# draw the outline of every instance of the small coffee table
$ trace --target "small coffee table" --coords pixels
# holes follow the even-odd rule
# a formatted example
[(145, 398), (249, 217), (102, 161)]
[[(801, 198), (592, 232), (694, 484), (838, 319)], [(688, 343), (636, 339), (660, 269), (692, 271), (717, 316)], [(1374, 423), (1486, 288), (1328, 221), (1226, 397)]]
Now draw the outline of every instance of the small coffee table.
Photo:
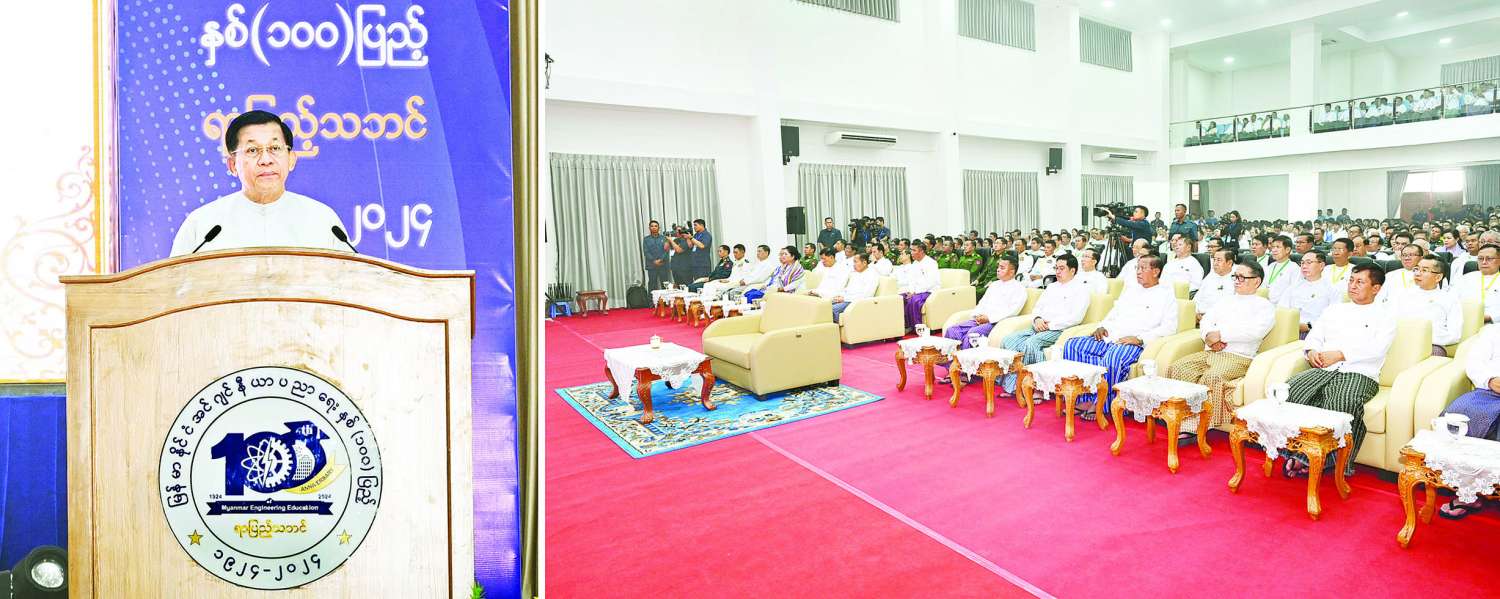
[(1234, 427), (1230, 434), (1230, 447), (1237, 470), (1227, 485), (1232, 493), (1237, 493), (1245, 472), (1243, 444), (1247, 441), (1260, 444), (1267, 452), (1263, 470), (1265, 476), (1270, 477), (1280, 450), (1303, 453), (1310, 461), (1306, 502), (1309, 518), (1319, 520), (1322, 510), (1317, 488), (1328, 456), (1336, 453), (1334, 476), (1336, 488), (1343, 499), (1347, 499), (1351, 490), (1343, 474), (1350, 460), (1350, 450), (1353, 444), (1352, 415), (1306, 405), (1262, 399), (1240, 408), (1235, 412)]
[(590, 290), (577, 292), (576, 300), (582, 314), (586, 318), (590, 312), (597, 310), (608, 316), (608, 301), (607, 292), (603, 290)]
[(1415, 532), (1417, 521), (1414, 494), (1416, 485), (1424, 485), (1425, 502), (1420, 511), (1421, 523), (1430, 523), (1436, 507), (1436, 488), (1447, 488), (1455, 491), (1458, 500), (1467, 503), (1482, 497), (1500, 500), (1500, 442), (1470, 437), (1454, 437), (1448, 434), (1431, 430), (1420, 430), (1402, 451), (1400, 461), (1403, 467), (1398, 479), (1398, 488), (1406, 520), (1397, 535), (1397, 542), (1403, 548), (1408, 547)]
[[(956, 407), (963, 384), (961, 375), (977, 376), (982, 380), (986, 406), (986, 417), (994, 417), (994, 395), (995, 379), (1008, 372), (1026, 377), (1022, 361), (1023, 357), (1019, 352), (987, 346), (958, 350), (953, 356), (958, 365), (957, 372), (950, 373), (953, 390), (950, 407)], [(1024, 424), (1029, 429), (1031, 417), (1029, 412)]]
[(904, 390), (907, 376), (906, 367), (911, 361), (922, 364), (924, 375), (924, 395), (927, 400), (932, 400), (935, 381), (934, 364), (948, 363), (961, 342), (949, 338), (929, 335), (899, 340), (895, 355), (895, 359), (899, 374), (898, 391)]
[(1112, 455), (1118, 456), (1124, 444), (1125, 432), (1122, 412), (1129, 409), (1137, 421), (1146, 423), (1148, 444), (1155, 441), (1155, 422), (1158, 417), (1165, 421), (1167, 430), (1167, 467), (1174, 475), (1180, 467), (1177, 440), (1183, 421), (1193, 414), (1199, 415), (1197, 430), (1197, 442), (1202, 456), (1206, 459), (1212, 454), (1207, 441), (1207, 433), (1212, 404), (1208, 397), (1208, 387), (1183, 381), (1154, 376), (1145, 376), (1121, 382), (1115, 388), (1117, 395), (1110, 409), (1116, 430), (1116, 439), (1110, 448)]
[(675, 289), (660, 289), (651, 292), (656, 317), (664, 318), (671, 315), (673, 303), (676, 297), (688, 294), (687, 290)]
[(692, 375), (700, 375), (702, 380), (701, 402), (706, 411), (717, 408), (710, 397), (716, 379), (711, 369), (711, 361), (708, 356), (673, 343), (662, 343), (660, 347), (652, 348), (649, 344), (604, 350), (606, 364), (605, 374), (613, 386), (609, 398), (624, 396), (628, 402), (629, 382), (634, 378), (636, 392), (643, 405), (642, 424), (650, 424), (654, 419), (651, 392), (652, 382), (665, 379), (675, 386), (683, 384)]
[(1105, 375), (1108, 371), (1104, 367), (1070, 360), (1056, 359), (1035, 363), (1026, 368), (1030, 375), (1029, 380), (1023, 382), (1024, 388), (1018, 386), (1018, 397), (1022, 399), (1028, 411), (1028, 422), (1034, 410), (1035, 400), (1034, 395), (1038, 389), (1051, 393), (1058, 397), (1056, 401), (1058, 416), (1065, 416), (1065, 438), (1070, 442), (1075, 438), (1075, 407), (1078, 396), (1090, 389), (1096, 389), (1095, 418), (1101, 430), (1107, 430), (1108, 422), (1103, 413), (1103, 404), (1108, 395), (1109, 387)]

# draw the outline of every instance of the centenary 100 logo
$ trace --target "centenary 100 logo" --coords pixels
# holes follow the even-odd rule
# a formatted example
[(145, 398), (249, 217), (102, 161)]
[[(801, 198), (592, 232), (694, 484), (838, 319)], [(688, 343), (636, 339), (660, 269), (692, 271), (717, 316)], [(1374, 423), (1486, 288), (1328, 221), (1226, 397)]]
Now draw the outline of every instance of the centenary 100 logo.
[(219, 578), (241, 586), (258, 589), (287, 589), (315, 581), (347, 561), (369, 532), (378, 509), (382, 480), (380, 453), (367, 419), (340, 389), (312, 374), (286, 367), (256, 367), (228, 374), (196, 393), (176, 418), (165, 439), (160, 463), (159, 482), (166, 519), (175, 537), (193, 560)]

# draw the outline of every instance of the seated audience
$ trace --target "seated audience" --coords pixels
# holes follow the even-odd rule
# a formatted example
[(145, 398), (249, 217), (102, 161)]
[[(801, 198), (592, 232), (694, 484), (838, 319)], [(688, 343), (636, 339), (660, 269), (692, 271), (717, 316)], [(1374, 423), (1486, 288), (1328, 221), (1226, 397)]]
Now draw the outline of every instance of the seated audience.
[(892, 276), (894, 265), (887, 257), (889, 250), (888, 245), (884, 242), (878, 242), (869, 246), (868, 259), (870, 262), (870, 267), (880, 276)]
[(1052, 240), (1046, 240), (1042, 246), (1042, 250), (1033, 263), (1032, 267), (1026, 274), (1024, 283), (1027, 288), (1040, 288), (1045, 286), (1045, 277), (1053, 275), (1055, 270), (1055, 256), (1058, 252), (1056, 242)]
[(806, 243), (802, 249), (802, 255), (799, 260), (799, 264), (806, 270), (811, 271), (819, 264), (820, 260), (817, 247), (812, 243)]
[[(1475, 389), (1459, 397), (1445, 409), (1445, 414), (1458, 414), (1469, 418), (1468, 436), (1477, 438), (1500, 441), (1500, 327), (1488, 326), (1480, 331), (1465, 361), (1465, 370)], [(1484, 499), (1480, 498), (1473, 503), (1461, 503), (1455, 499), (1440, 507), (1441, 515), (1451, 519), (1460, 519), (1482, 508)]]
[[(1205, 346), (1202, 351), (1186, 356), (1172, 363), (1165, 373), (1168, 378), (1204, 385), (1210, 388), (1210, 397), (1215, 406), (1210, 424), (1214, 426), (1226, 424), (1230, 412), (1225, 404), (1225, 383), (1243, 377), (1275, 321), (1275, 307), (1267, 300), (1256, 295), (1264, 275), (1260, 266), (1252, 261), (1247, 260), (1233, 266), (1232, 294), (1215, 303), (1198, 325)], [(1195, 416), (1185, 421), (1182, 430), (1195, 431), (1199, 422)], [(1193, 438), (1194, 433), (1184, 432), (1180, 438)]]
[(1143, 239), (1138, 239), (1131, 243), (1132, 258), (1122, 266), (1117, 278), (1122, 280), (1125, 289), (1128, 289), (1139, 286), (1139, 280), (1136, 275), (1138, 262), (1141, 257), (1153, 254), (1149, 246), (1147, 241)]
[[(1126, 288), (1106, 317), (1090, 336), (1072, 338), (1064, 343), (1063, 359), (1093, 364), (1107, 368), (1106, 379), (1111, 389), (1128, 375), (1130, 368), (1139, 358), (1147, 342), (1175, 333), (1178, 327), (1177, 300), (1172, 289), (1159, 283), (1162, 270), (1162, 259), (1155, 255), (1147, 255), (1138, 259), (1136, 274), (1139, 286)], [(1105, 402), (1108, 409), (1108, 398), (1095, 398)], [(1093, 416), (1086, 410), (1085, 420)]]
[(947, 328), (943, 336), (960, 341), (961, 349), (973, 347), (968, 338), (971, 334), (988, 335), (995, 322), (1018, 314), (1027, 299), (1026, 287), (1015, 279), (1015, 269), (1018, 262), (1013, 255), (1005, 254), (998, 259), (996, 270), (996, 280), (988, 285), (985, 293), (971, 313), (971, 318)]
[(1076, 277), (1083, 286), (1087, 287), (1090, 293), (1109, 294), (1109, 281), (1105, 274), (1097, 270), (1100, 253), (1100, 250), (1090, 247), (1075, 254), (1078, 267)]
[[(832, 302), (833, 319), (836, 324), (840, 321), (841, 314), (852, 302), (868, 298), (874, 297), (879, 285), (880, 277), (876, 271), (872, 268), (867, 255), (859, 254), (852, 259), (853, 268), (846, 278), (843, 288), (832, 295), (813, 294), (822, 297), (828, 297)], [(824, 285), (819, 285), (822, 290)]]
[(1445, 272), (1440, 257), (1429, 253), (1421, 259), (1414, 275), (1415, 287), (1394, 290), (1388, 300), (1393, 314), (1408, 318), (1422, 318), (1432, 322), (1432, 356), (1446, 356), (1445, 345), (1457, 343), (1462, 334), (1463, 322), (1462, 310), (1457, 295), (1439, 287)]
[(749, 270), (755, 264), (745, 257), (746, 249), (743, 244), (736, 244), (733, 249), (732, 267), (729, 273), (722, 277), (716, 277), (711, 274), (711, 279), (702, 284), (699, 290), (704, 299), (710, 301), (719, 299), (725, 291), (735, 286), (734, 282), (747, 276)]
[(813, 271), (822, 273), (822, 279), (817, 288), (808, 291), (808, 294), (817, 297), (832, 298), (842, 292), (852, 270), (838, 263), (834, 250), (830, 249), (825, 249), (820, 252), (821, 256), (821, 263)]
[(1490, 324), (1500, 320), (1500, 283), (1500, 245), (1493, 243), (1485, 243), (1476, 253), (1478, 269), (1459, 278), (1452, 288), (1457, 291), (1460, 301), (1474, 302), (1480, 305), (1484, 324)]
[(765, 284), (758, 288), (747, 291), (744, 296), (746, 300), (751, 301), (761, 298), (766, 293), (779, 292), (794, 293), (800, 288), (804, 274), (804, 270), (796, 260), (796, 246), (786, 246), (781, 249), (778, 255), (779, 263)]
[[(1221, 249), (1211, 253), (1210, 260), (1211, 272), (1205, 275), (1194, 298), (1195, 308), (1199, 319), (1224, 298), (1232, 296), (1236, 289), (1233, 278), (1234, 267), (1238, 258), (1233, 250)], [(1260, 281), (1256, 280), (1256, 288), (1260, 287)], [(1256, 266), (1259, 271), (1258, 262)]]
[[(1064, 330), (1081, 323), (1089, 305), (1091, 294), (1089, 286), (1077, 277), (1078, 265), (1074, 256), (1060, 256), (1055, 264), (1056, 281), (1049, 285), (1038, 299), (1031, 325), (1022, 331), (1007, 336), (1001, 341), (1004, 348), (1022, 353), (1024, 364), (1032, 364), (1044, 360), (1043, 351), (1055, 343)], [(1002, 381), (1002, 388), (1006, 394), (1014, 394), (1017, 381), (1016, 375), (1008, 374)]]
[[(1351, 414), (1354, 441), (1349, 454), (1356, 457), (1366, 432), (1363, 416), (1365, 404), (1378, 393), (1380, 372), (1396, 332), (1394, 314), (1373, 300), (1384, 282), (1384, 271), (1372, 265), (1355, 266), (1348, 289), (1350, 302), (1332, 303), (1314, 324), (1304, 344), (1304, 357), (1313, 368), (1294, 375), (1288, 382), (1290, 388), (1288, 401)], [(1289, 477), (1308, 474), (1306, 456), (1297, 453), (1285, 462), (1283, 474)], [(1351, 457), (1347, 471), (1352, 473), (1354, 463)]]
[(1191, 236), (1180, 236), (1174, 240), (1172, 246), (1173, 256), (1166, 265), (1162, 278), (1164, 284), (1171, 285), (1178, 281), (1186, 282), (1190, 292), (1196, 292), (1200, 286), (1204, 277), (1202, 264), (1190, 253), (1193, 242)]
[(1321, 251), (1313, 250), (1302, 256), (1300, 276), (1292, 286), (1284, 292), (1276, 306), (1284, 308), (1292, 308), (1300, 311), (1300, 337), (1304, 339), (1313, 324), (1341, 292), (1331, 285), (1324, 276), (1327, 257)]
[(1295, 282), (1297, 278), (1295, 272), (1288, 272), (1289, 268), (1294, 271), (1290, 258), (1292, 251), (1292, 243), (1286, 236), (1278, 236), (1271, 241), (1270, 246), (1271, 262), (1264, 267), (1266, 274), (1266, 284), (1269, 290), (1269, 299), (1274, 303), (1278, 303), (1281, 297)]
[(922, 322), (922, 308), (930, 294), (938, 289), (941, 283), (939, 268), (935, 260), (927, 255), (927, 245), (923, 243), (913, 243), (911, 251), (911, 268), (913, 272), (909, 273), (910, 278), (907, 284), (902, 286), (900, 290), (905, 302), (905, 325), (907, 330), (912, 330), (915, 325)]

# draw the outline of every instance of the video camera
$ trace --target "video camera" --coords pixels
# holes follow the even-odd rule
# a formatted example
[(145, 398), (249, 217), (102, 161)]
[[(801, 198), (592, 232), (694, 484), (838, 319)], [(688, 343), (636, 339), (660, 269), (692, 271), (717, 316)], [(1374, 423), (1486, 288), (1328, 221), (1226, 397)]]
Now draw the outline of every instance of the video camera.
[(848, 228), (855, 231), (864, 230), (869, 231), (879, 228), (874, 217), (862, 216), (854, 218), (849, 221)]
[(1093, 208), (1092, 213), (1095, 217), (1108, 218), (1114, 216), (1129, 218), (1133, 209), (1134, 208), (1121, 202), (1113, 202), (1106, 204), (1098, 205)]
[(671, 225), (672, 236), (692, 236), (692, 230), (690, 226), (674, 224)]

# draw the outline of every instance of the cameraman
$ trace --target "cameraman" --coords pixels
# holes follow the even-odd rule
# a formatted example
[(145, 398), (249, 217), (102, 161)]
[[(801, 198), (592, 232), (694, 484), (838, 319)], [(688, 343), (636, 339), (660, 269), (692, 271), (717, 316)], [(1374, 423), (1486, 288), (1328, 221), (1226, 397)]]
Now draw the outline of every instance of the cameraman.
[(883, 242), (889, 239), (891, 235), (891, 231), (886, 225), (885, 219), (882, 215), (875, 218), (875, 227), (872, 232), (872, 241), (877, 242)]
[(1126, 237), (1131, 244), (1138, 240), (1152, 240), (1154, 233), (1152, 227), (1146, 220), (1148, 213), (1147, 207), (1139, 205), (1131, 207), (1131, 213), (1128, 218), (1116, 214), (1112, 211), (1105, 209), (1106, 217), (1111, 220), (1112, 224), (1120, 228), (1122, 232), (1122, 237)]
[(711, 233), (706, 230), (706, 221), (700, 218), (692, 221), (692, 234), (688, 241), (691, 246), (689, 250), (692, 254), (694, 267), (693, 274), (694, 279), (708, 276), (714, 267), (712, 254), (713, 240)]
[(824, 227), (819, 233), (817, 239), (818, 248), (816, 248), (819, 252), (823, 249), (832, 248), (835, 242), (843, 239), (841, 231), (834, 227), (834, 219), (826, 216), (823, 222)]
[(676, 284), (685, 286), (693, 283), (696, 278), (697, 262), (695, 255), (691, 250), (693, 248), (691, 231), (683, 227), (674, 225), (672, 235), (667, 238), (667, 246), (672, 253), (669, 262), (673, 280)]

